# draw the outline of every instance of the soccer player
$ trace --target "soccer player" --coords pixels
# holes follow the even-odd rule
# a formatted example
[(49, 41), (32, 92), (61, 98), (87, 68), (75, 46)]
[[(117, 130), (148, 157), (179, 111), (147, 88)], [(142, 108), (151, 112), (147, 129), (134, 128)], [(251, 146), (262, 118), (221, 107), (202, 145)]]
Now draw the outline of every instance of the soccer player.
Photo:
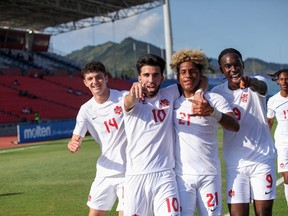
[(280, 88), (280, 92), (269, 98), (267, 105), (267, 112), (268, 124), (271, 130), (276, 116), (277, 124), (276, 129), (274, 134), (275, 144), (278, 154), (278, 162), (277, 160), (278, 168), (278, 172), (283, 174), (284, 180), (284, 189), (286, 200), (288, 206), (288, 69), (281, 69), (272, 75), (272, 80), (277, 82)]
[(107, 87), (108, 75), (103, 64), (98, 61), (93, 61), (86, 64), (82, 71), (85, 86), (90, 90), (93, 96), (89, 101), (82, 105), (77, 116), (75, 129), (74, 129), (72, 137), (68, 144), (68, 148), (73, 154), (79, 150), (82, 141), (88, 131), (98, 144), (100, 145), (101, 153), (97, 161), (97, 169), (96, 176), (90, 190), (87, 203), (90, 209), (89, 216), (105, 216), (107, 211), (111, 210), (118, 196), (118, 207), (119, 215), (123, 215), (123, 194), (124, 176), (126, 163), (125, 154), (125, 150), (127, 142), (124, 126), (122, 103), (122, 98), (125, 94), (125, 91), (122, 92), (117, 90), (110, 89)]
[(244, 75), (244, 64), (241, 53), (232, 47), (224, 50), (219, 54), (218, 61), (221, 72), (224, 74), (227, 80), (226, 82), (213, 88), (212, 92), (220, 94), (227, 100), (240, 124), (240, 130), (236, 133), (224, 129), (223, 146), (223, 150), (226, 167), (226, 195), (229, 211), (231, 216), (245, 216), (249, 215), (249, 204), (252, 199), (256, 216), (267, 216), (272, 214), (273, 201), (276, 195), (276, 176), (275, 159), (277, 155), (267, 122), (266, 113), (266, 104), (267, 86), (261, 77), (249, 77)]
[[(218, 152), (218, 142), (217, 138), (218, 126), (220, 124), (226, 129), (234, 132), (239, 130), (239, 124), (233, 112), (227, 102), (222, 96), (215, 93), (206, 92), (202, 101), (195, 101), (194, 96), (202, 76), (208, 67), (208, 60), (205, 54), (202, 50), (188, 50), (180, 50), (173, 54), (171, 62), (171, 67), (176, 71), (178, 80), (182, 88), (183, 93), (181, 97), (176, 100), (174, 104), (174, 125), (176, 133), (175, 153), (176, 163), (175, 169), (181, 206), (181, 216), (188, 216), (194, 215), (197, 207), (200, 215), (221, 215), (222, 207), (221, 167)], [(205, 104), (201, 109), (197, 109), (192, 113), (192, 107), (198, 107), (199, 103)]]
[[(138, 82), (134, 83), (130, 90), (129, 94), (124, 98), (124, 114), (125, 128), (127, 136), (127, 164), (125, 180), (125, 196), (124, 215), (129, 216), (133, 215), (148, 216), (152, 215), (159, 216), (173, 216), (180, 215), (180, 208), (177, 184), (173, 169), (175, 164), (173, 148), (174, 138), (173, 119), (173, 103), (179, 96), (179, 90), (176, 84), (160, 89), (160, 86), (164, 78), (163, 74), (166, 63), (161, 57), (152, 54), (148, 54), (139, 58), (136, 65), (138, 72)], [(207, 81), (201, 82), (207, 84)]]

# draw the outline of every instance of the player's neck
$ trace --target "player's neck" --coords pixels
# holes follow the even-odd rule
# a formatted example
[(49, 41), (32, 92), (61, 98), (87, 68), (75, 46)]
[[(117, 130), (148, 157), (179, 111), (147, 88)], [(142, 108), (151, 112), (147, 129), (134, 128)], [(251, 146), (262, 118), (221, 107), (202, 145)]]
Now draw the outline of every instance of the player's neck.
[(286, 91), (280, 91), (280, 94), (281, 96), (286, 98), (287, 96), (288, 98), (288, 92)]
[(110, 89), (108, 88), (106, 89), (102, 92), (98, 94), (94, 95), (94, 97), (95, 101), (99, 104), (101, 104), (105, 103), (108, 99), (110, 95)]

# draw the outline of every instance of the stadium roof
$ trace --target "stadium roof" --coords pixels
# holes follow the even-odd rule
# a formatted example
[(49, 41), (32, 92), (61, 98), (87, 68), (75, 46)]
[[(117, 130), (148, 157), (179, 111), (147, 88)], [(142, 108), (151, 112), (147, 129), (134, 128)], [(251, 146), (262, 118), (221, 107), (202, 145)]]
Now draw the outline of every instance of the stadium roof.
[(0, 17), (0, 27), (3, 28), (22, 29), (36, 31), (44, 33), (55, 34), (71, 31), (83, 28), (129, 17), (164, 4), (164, 0), (79, 0), (6, 0), (4, 1), (0, 1), (0, 9), (1, 13)]

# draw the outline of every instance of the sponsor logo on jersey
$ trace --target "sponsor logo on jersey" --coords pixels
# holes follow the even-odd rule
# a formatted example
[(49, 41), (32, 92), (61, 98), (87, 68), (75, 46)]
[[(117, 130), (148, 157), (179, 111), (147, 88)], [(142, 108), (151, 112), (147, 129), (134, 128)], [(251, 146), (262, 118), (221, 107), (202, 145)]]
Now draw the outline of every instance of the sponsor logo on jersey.
[(166, 99), (162, 99), (160, 102), (160, 104), (162, 107), (166, 107), (169, 106), (170, 102)]
[(121, 106), (116, 106), (114, 109), (114, 113), (119, 115), (123, 113), (123, 110)]

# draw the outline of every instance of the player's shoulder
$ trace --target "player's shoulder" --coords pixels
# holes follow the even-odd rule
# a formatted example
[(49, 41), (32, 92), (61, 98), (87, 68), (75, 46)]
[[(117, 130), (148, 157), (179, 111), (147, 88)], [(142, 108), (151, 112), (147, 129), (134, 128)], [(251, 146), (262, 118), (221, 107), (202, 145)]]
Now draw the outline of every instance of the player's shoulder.
[(216, 93), (220, 94), (218, 93), (224, 91), (227, 85), (227, 82), (223, 82), (225, 83), (222, 83), (213, 87), (211, 90), (211, 92)]
[(94, 102), (95, 104), (94, 100), (95, 101), (93, 97), (91, 98), (83, 104), (81, 106), (79, 111), (82, 112), (86, 112), (84, 111), (88, 110), (92, 109), (93, 105)]
[(167, 96), (176, 97), (175, 99), (179, 97), (180, 95), (179, 89), (177, 84), (173, 84), (171, 85), (170, 85), (166, 87), (160, 89), (159, 92), (162, 95)]
[(111, 94), (120, 95), (124, 95), (125, 93), (129, 93), (129, 91), (128, 90), (124, 90), (110, 89)]
[(267, 79), (263, 76), (261, 75), (253, 75), (248, 77), (259, 79), (257, 80), (265, 81), (266, 83)]
[(268, 99), (268, 103), (272, 103), (280, 99), (281, 99), (281, 97), (280, 92), (278, 92), (272, 96)]
[(208, 101), (209, 101), (214, 104), (217, 103), (217, 105), (220, 101), (222, 103), (227, 101), (222, 95), (216, 92), (207, 91), (204, 95), (207, 100)]
[(208, 91), (207, 92), (206, 91), (204, 95), (205, 97), (205, 98), (209, 99), (209, 98), (213, 99), (214, 98), (225, 98), (220, 94), (216, 92)]
[(126, 90), (124, 90), (110, 89), (110, 96), (108, 100), (109, 102), (109, 100), (114, 103), (117, 103), (115, 102), (119, 101), (130, 92)]

